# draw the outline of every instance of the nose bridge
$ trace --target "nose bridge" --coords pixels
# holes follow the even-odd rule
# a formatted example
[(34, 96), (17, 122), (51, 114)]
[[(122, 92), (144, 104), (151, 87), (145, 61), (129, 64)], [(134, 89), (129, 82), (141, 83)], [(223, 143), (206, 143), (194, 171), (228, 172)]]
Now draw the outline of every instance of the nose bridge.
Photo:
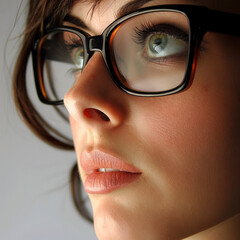
[(94, 52), (100, 52), (100, 54), (97, 53), (85, 67), (85, 71), (83, 71), (79, 76), (79, 80), (81, 77), (81, 81), (76, 80), (74, 87), (71, 88), (65, 96), (64, 101), (65, 106), (66, 106), (71, 117), (77, 121), (84, 122), (91, 126), (91, 123), (94, 122), (94, 126), (98, 123), (108, 123), (108, 126), (113, 126), (120, 125), (123, 120), (125, 114), (124, 109), (122, 106), (123, 102), (122, 97), (120, 97), (121, 91), (117, 90), (116, 89), (113, 81), (109, 80), (110, 76), (108, 71), (106, 67), (104, 67), (105, 63), (104, 58), (100, 55), (104, 49), (104, 42), (102, 36), (95, 36), (88, 39), (87, 44), (88, 52), (89, 56), (88, 60), (92, 57)]
[(88, 45), (89, 51), (93, 52), (94, 51), (102, 52), (103, 48), (103, 38), (100, 34), (99, 36), (94, 36), (89, 39), (89, 47)]

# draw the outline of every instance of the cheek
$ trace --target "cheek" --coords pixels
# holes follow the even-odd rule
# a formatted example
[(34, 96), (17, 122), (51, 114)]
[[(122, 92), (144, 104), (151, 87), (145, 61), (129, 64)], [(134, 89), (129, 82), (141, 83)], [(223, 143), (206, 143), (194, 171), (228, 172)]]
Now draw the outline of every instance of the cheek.
[[(151, 182), (154, 187), (156, 192), (162, 193), (164, 203), (165, 207), (171, 209), (175, 216), (186, 216), (186, 209), (201, 222), (201, 217), (208, 221), (215, 221), (214, 219), (222, 217), (223, 218), (237, 210), (239, 211), (238, 203), (240, 199), (240, 163), (239, 159), (240, 153), (240, 117), (236, 108), (240, 108), (237, 95), (223, 87), (223, 89), (211, 88), (211, 84), (196, 84), (190, 91), (157, 100), (153, 100), (145, 101), (145, 105), (152, 106), (147, 108), (144, 104), (138, 105), (142, 107), (138, 111), (141, 115), (136, 116), (135, 122), (138, 127), (137, 131), (141, 133), (140, 137), (149, 156), (148, 162), (144, 166)], [(210, 207), (213, 211), (207, 211)], [(158, 189), (163, 186), (164, 184), (164, 189)], [(205, 212), (205, 216), (201, 215)]]
[(151, 104), (152, 109), (148, 108), (148, 110), (140, 109), (141, 116), (135, 118), (141, 131), (141, 135), (145, 138), (147, 144), (167, 154), (171, 154), (171, 152), (176, 156), (185, 158), (188, 154), (193, 156), (197, 153), (200, 154), (204, 152), (210, 154), (216, 150), (228, 147), (235, 143), (239, 135), (238, 117), (233, 106), (229, 106), (227, 102), (224, 102), (217, 98), (209, 96), (212, 93), (204, 93), (204, 89), (198, 96), (182, 98), (175, 101), (172, 96), (172, 100), (164, 100), (158, 104)]

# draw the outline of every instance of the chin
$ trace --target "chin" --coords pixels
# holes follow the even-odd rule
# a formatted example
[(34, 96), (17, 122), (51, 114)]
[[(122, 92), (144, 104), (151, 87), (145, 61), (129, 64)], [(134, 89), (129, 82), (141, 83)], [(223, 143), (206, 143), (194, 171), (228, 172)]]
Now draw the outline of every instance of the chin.
[(119, 217), (119, 215), (117, 219), (114, 213), (110, 214), (106, 214), (98, 215), (94, 217), (94, 226), (96, 234), (99, 240), (126, 240), (136, 239), (129, 230), (130, 226), (128, 225), (127, 221), (122, 221)]
[(174, 230), (166, 226), (166, 221), (161, 224), (161, 220), (158, 221), (150, 216), (146, 216), (146, 214), (137, 214), (136, 212), (118, 207), (113, 208), (113, 206), (110, 202), (108, 205), (98, 209), (94, 214), (94, 226), (96, 234), (99, 240), (146, 240), (171, 240), (182, 239), (183, 235), (179, 236)]

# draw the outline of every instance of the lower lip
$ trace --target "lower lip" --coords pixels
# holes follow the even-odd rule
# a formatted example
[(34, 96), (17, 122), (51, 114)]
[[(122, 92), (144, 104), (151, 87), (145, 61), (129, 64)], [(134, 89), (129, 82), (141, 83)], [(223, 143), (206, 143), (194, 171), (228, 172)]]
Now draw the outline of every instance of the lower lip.
[(84, 185), (86, 192), (92, 194), (104, 194), (120, 188), (125, 186), (135, 181), (140, 177), (141, 173), (134, 173), (128, 172), (121, 171), (117, 172), (94, 172), (88, 175), (87, 176), (85, 180)]

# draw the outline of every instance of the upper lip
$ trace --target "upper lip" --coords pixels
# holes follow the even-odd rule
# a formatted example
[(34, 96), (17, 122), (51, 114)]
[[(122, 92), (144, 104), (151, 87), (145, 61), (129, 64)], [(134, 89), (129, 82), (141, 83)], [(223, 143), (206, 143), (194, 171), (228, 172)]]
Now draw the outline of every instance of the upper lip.
[(111, 154), (98, 150), (97, 151), (96, 149), (89, 152), (87, 151), (83, 151), (81, 155), (80, 162), (81, 167), (84, 172), (88, 174), (89, 173), (97, 171), (102, 168), (108, 168), (115, 169), (131, 173), (141, 173), (136, 167), (131, 164), (127, 163), (127, 162), (120, 159), (121, 158), (116, 157)]

